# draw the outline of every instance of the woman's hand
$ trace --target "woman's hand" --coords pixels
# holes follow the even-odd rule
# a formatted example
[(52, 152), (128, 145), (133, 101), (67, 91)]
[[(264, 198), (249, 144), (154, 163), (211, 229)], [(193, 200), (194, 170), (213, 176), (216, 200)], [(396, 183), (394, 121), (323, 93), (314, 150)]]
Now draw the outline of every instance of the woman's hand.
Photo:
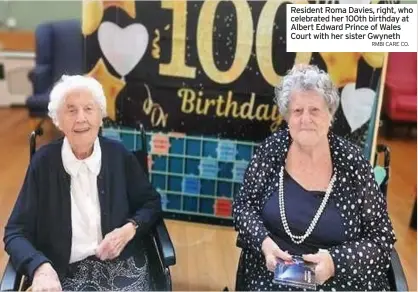
[(61, 283), (57, 274), (53, 267), (52, 267), (50, 263), (43, 263), (45, 264), (40, 265), (35, 271), (32, 283), (31, 290), (36, 292), (39, 291), (62, 291)]
[(114, 259), (118, 257), (124, 248), (128, 243), (134, 236), (136, 231), (134, 225), (130, 222), (119, 228), (115, 229), (111, 232), (107, 234), (100, 244), (96, 250), (96, 256), (101, 260)]
[(265, 256), (266, 261), (266, 265), (269, 271), (274, 272), (275, 269), (277, 265), (277, 260), (278, 258), (283, 260), (285, 261), (290, 260), (293, 258), (288, 253), (281, 250), (278, 246), (270, 237), (266, 237), (263, 242), (262, 245), (262, 251)]
[(328, 279), (334, 276), (335, 270), (334, 263), (332, 258), (328, 251), (324, 250), (320, 250), (319, 252), (315, 254), (311, 254), (303, 255), (303, 259), (306, 261), (311, 262), (316, 264), (315, 272), (316, 282), (321, 285), (325, 283)]

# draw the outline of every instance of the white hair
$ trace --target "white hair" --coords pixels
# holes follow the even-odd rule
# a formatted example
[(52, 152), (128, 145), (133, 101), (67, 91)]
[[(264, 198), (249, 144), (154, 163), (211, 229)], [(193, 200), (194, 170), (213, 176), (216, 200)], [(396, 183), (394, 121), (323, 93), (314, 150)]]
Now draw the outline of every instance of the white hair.
[(77, 75), (67, 76), (69, 75), (63, 75), (60, 80), (56, 83), (51, 91), (50, 96), (50, 100), (48, 106), (48, 114), (51, 118), (53, 122), (57, 127), (59, 126), (57, 114), (58, 110), (63, 103), (66, 96), (70, 91), (77, 89), (86, 89), (90, 91), (93, 97), (99, 106), (102, 114), (102, 118), (106, 117), (107, 113), (106, 108), (106, 99), (102, 85), (95, 79), (91, 77), (87, 76)]
[(291, 97), (294, 90), (300, 90), (304, 91), (313, 90), (322, 96), (326, 102), (329, 112), (333, 119), (340, 103), (338, 90), (332, 81), (330, 76), (325, 71), (321, 70), (315, 65), (295, 65), (283, 78), (280, 84), (275, 87), (275, 100), (278, 106), (280, 112), (287, 120), (288, 114), (288, 109)]

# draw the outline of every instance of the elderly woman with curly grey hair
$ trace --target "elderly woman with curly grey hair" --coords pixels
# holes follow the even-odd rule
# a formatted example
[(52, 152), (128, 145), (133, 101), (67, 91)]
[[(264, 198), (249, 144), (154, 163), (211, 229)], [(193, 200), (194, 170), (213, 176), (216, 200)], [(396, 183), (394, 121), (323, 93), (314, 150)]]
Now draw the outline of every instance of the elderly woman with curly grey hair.
[(5, 248), (16, 270), (28, 277), (33, 291), (70, 290), (152, 290), (146, 250), (141, 246), (141, 236), (146, 234), (161, 214), (160, 196), (151, 185), (135, 156), (120, 143), (97, 135), (106, 114), (106, 99), (101, 85), (94, 78), (82, 76), (64, 76), (50, 92), (49, 114), (56, 126), (64, 133), (64, 137), (42, 147), (35, 154), (30, 163), (23, 185), (5, 229), (4, 238)]
[(290, 261), (297, 256), (302, 257), (305, 262), (315, 264), (315, 281), (317, 290), (390, 290), (387, 276), (391, 252), (396, 239), (387, 210), (386, 199), (377, 186), (371, 165), (358, 148), (331, 131), (331, 125), (339, 104), (338, 92), (327, 74), (314, 66), (300, 65), (289, 71), (275, 91), (277, 104), (288, 126), (270, 136), (261, 144), (249, 165), (245, 175), (243, 184), (233, 203), (233, 217), (238, 236), (237, 244), (242, 250), (237, 276), (236, 291), (277, 290), (301, 290), (291, 285), (272, 282), (278, 261)]

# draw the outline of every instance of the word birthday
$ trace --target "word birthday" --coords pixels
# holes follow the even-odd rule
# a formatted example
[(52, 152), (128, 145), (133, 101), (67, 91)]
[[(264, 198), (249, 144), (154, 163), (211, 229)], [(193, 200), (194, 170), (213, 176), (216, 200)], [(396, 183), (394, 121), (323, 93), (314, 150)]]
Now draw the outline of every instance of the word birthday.
[(204, 97), (202, 91), (195, 92), (195, 90), (188, 88), (180, 88), (177, 92), (178, 97), (182, 99), (181, 110), (183, 113), (190, 114), (230, 118), (238, 118), (246, 120), (268, 121), (272, 122), (271, 128), (274, 129), (278, 127), (282, 119), (277, 106), (272, 104), (260, 104), (256, 105), (256, 95), (252, 93), (249, 101), (243, 102), (234, 100), (232, 91), (228, 91), (226, 97), (220, 95), (217, 97)]
[(416, 31), (417, 13), (416, 5), (405, 4), (399, 5), (395, 4), (391, 5), (368, 4), (364, 5), (355, 4), (351, 5), (347, 4), (316, 5), (308, 4), (295, 5), (291, 4), (287, 8), (288, 15), (287, 20), (287, 52), (296, 52), (314, 51), (323, 52), (351, 52), (354, 46), (358, 52), (417, 52), (417, 36), (409, 32)]

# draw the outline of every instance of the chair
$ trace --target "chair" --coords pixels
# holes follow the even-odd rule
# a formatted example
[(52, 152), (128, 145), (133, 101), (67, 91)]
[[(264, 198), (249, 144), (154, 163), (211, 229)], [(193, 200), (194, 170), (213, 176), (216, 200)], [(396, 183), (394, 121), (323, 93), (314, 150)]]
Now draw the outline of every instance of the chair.
[[(172, 282), (169, 267), (175, 265), (176, 261), (175, 252), (174, 248), (163, 219), (161, 219), (154, 227), (149, 237), (143, 240), (146, 246), (148, 252), (151, 275), (154, 287), (157, 291), (172, 291)], [(27, 283), (22, 283), (22, 275), (16, 272), (10, 260), (9, 260), (5, 269), (0, 285), (0, 291), (19, 291), (19, 287), (27, 288)], [(143, 168), (148, 175), (147, 152), (145, 131), (141, 125), (142, 149), (134, 153)], [(29, 141), (30, 145), (30, 157), (32, 157), (36, 150), (36, 137), (43, 134), (42, 128), (38, 128), (31, 133)]]
[(393, 127), (395, 123), (400, 124), (407, 125), (409, 128), (416, 127), (417, 117), (417, 52), (408, 53), (404, 53), (389, 53), (387, 69), (383, 107), (383, 114), (385, 122), (385, 135), (390, 138), (393, 133)]
[[(47, 110), (49, 99), (49, 94), (55, 82), (64, 74), (83, 74), (83, 39), (81, 31), (81, 25), (79, 20), (64, 20), (42, 23), (37, 27), (35, 33), (36, 49), (35, 67), (29, 72), (28, 76), (33, 88), (33, 94), (27, 98), (26, 105), (29, 111), (29, 115), (32, 123), (36, 122), (40, 119), (44, 119), (47, 115)], [(40, 124), (31, 125), (34, 130)]]
[[(381, 191), (387, 199), (388, 189), (388, 185), (390, 177), (390, 150), (387, 146), (382, 144), (378, 144), (376, 149), (375, 160), (375, 169), (376, 180), (381, 183), (379, 184)], [(388, 272), (388, 276), (390, 285), (392, 291), (408, 291), (408, 287), (406, 279), (401, 263), (399, 256), (395, 248), (394, 248), (391, 255), (391, 265)], [(378, 165), (377, 163), (380, 153), (383, 157), (383, 166)], [(378, 178), (379, 174), (380, 173), (384, 175), (382, 178)]]

